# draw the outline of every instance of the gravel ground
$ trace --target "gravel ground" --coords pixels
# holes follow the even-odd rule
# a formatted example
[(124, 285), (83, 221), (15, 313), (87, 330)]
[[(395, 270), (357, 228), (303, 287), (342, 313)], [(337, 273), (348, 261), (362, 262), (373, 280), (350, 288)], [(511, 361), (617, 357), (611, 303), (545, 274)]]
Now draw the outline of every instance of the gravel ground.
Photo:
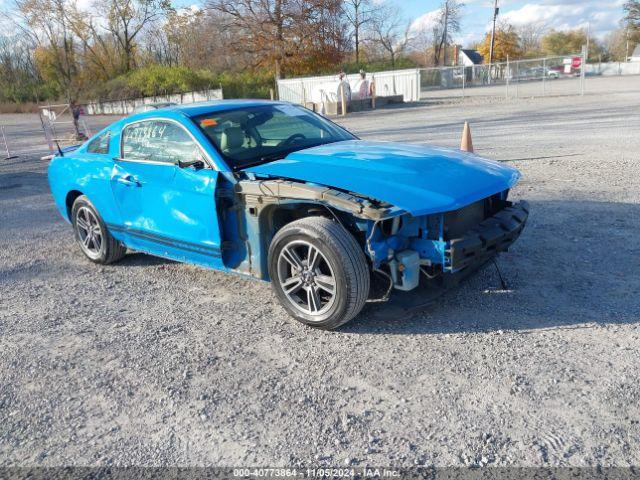
[[(315, 331), (291, 321), (272, 295), (269, 285), (135, 253), (113, 266), (99, 267), (87, 262), (73, 243), (71, 230), (55, 211), (46, 181), (46, 164), (34, 158), (0, 161), (0, 466), (116, 465), (178, 466), (412, 465), (623, 466), (640, 465), (640, 388), (637, 371), (640, 360), (640, 136), (640, 78), (611, 79), (613, 93), (513, 101), (471, 99), (418, 105), (349, 116), (339, 121), (364, 138), (458, 146), (463, 120), (470, 121), (477, 154), (511, 163), (525, 174), (513, 196), (531, 201), (529, 225), (513, 249), (498, 260), (510, 289), (502, 291), (493, 265), (418, 310), (405, 311), (402, 298), (388, 305), (367, 306), (360, 316), (337, 332)], [(0, 122), (34, 126), (34, 116), (0, 116)], [(40, 137), (14, 137), (16, 143), (37, 151)], [(110, 119), (91, 118), (94, 128)]]

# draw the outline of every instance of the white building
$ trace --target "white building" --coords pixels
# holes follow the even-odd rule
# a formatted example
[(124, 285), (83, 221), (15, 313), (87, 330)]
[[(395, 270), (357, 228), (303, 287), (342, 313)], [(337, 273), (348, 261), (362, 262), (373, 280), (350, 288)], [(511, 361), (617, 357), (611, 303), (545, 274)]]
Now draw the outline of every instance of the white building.
[(467, 67), (469, 67), (482, 64), (483, 60), (483, 56), (476, 50), (468, 49), (459, 49), (458, 54), (457, 65)]
[(638, 44), (632, 54), (629, 58), (628, 60), (631, 62), (640, 62), (640, 44)]

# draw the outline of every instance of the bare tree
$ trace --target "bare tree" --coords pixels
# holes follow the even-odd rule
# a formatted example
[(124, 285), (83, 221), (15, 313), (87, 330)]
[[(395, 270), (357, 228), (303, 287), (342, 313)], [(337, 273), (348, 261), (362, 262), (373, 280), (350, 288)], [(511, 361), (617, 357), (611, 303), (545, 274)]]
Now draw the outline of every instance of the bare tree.
[(350, 26), (352, 29), (354, 41), (355, 57), (356, 63), (360, 64), (360, 50), (363, 28), (365, 27), (371, 22), (375, 15), (377, 7), (372, 0), (345, 0), (344, 13)]
[(152, 24), (172, 9), (170, 0), (96, 0), (95, 7), (107, 20), (105, 28), (111, 33), (116, 40), (122, 53), (122, 66), (124, 73), (132, 70), (135, 65), (135, 51), (137, 38), (144, 29)]
[(548, 29), (546, 24), (543, 22), (533, 22), (525, 24), (516, 27), (515, 30), (520, 40), (520, 47), (524, 56), (535, 56), (539, 54), (541, 43), (541, 39)]
[(35, 60), (35, 44), (27, 37), (17, 35), (9, 36), (1, 35), (0, 40), (0, 101), (10, 101), (18, 103), (26, 101), (39, 101), (39, 89), (41, 78)]
[(439, 25), (435, 27), (434, 32), (440, 34), (440, 39), (434, 49), (435, 63), (438, 64), (441, 56), (443, 65), (447, 65), (447, 50), (448, 44), (452, 42), (453, 35), (459, 33), (461, 28), (461, 19), (464, 3), (457, 0), (444, 0), (441, 5), (441, 11)]
[(378, 47), (388, 55), (391, 62), (392, 67), (395, 67), (397, 59), (409, 46), (413, 38), (411, 35), (410, 24), (404, 24), (399, 12), (397, 9), (388, 4), (382, 4), (377, 11), (371, 22), (370, 29), (371, 42)]
[(36, 49), (40, 52), (41, 63), (47, 65), (51, 75), (61, 87), (67, 99), (71, 99), (75, 94), (73, 85), (77, 69), (74, 36), (65, 12), (69, 5), (66, 0), (16, 0), (14, 23), (34, 44)]
[(291, 42), (289, 32), (293, 26), (300, 23), (304, 14), (301, 10), (301, 3), (294, 0), (208, 0), (207, 7), (222, 14), (226, 20), (222, 28), (233, 29), (243, 37), (241, 44), (237, 44), (235, 50), (244, 49), (255, 55), (268, 58), (273, 64), (276, 79), (282, 78), (282, 64)]
[(282, 78), (285, 61), (297, 69), (302, 69), (306, 57), (311, 58), (317, 63), (326, 62), (326, 58), (329, 54), (332, 60), (337, 60), (341, 56), (344, 33), (342, 27), (340, 0), (207, 0), (207, 8), (221, 13), (226, 22), (220, 27), (233, 30), (237, 36), (233, 46), (235, 54), (250, 52), (259, 63), (272, 65), (276, 79)]

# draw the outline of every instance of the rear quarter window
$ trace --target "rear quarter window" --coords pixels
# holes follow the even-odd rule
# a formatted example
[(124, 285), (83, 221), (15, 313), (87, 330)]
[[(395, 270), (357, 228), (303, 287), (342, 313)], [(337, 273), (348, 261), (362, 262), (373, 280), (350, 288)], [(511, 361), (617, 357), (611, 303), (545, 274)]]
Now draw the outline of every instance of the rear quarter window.
[(110, 136), (110, 132), (105, 132), (94, 139), (88, 144), (87, 151), (88, 153), (103, 154), (108, 154), (109, 150)]

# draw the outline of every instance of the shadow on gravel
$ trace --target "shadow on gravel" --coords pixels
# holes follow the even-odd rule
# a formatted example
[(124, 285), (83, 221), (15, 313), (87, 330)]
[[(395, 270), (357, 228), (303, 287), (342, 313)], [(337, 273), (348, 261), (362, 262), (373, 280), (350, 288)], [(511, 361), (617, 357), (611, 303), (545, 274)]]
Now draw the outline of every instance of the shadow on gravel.
[(118, 261), (116, 265), (123, 267), (150, 267), (154, 266), (179, 263), (175, 261), (138, 252), (130, 252), (122, 260)]

